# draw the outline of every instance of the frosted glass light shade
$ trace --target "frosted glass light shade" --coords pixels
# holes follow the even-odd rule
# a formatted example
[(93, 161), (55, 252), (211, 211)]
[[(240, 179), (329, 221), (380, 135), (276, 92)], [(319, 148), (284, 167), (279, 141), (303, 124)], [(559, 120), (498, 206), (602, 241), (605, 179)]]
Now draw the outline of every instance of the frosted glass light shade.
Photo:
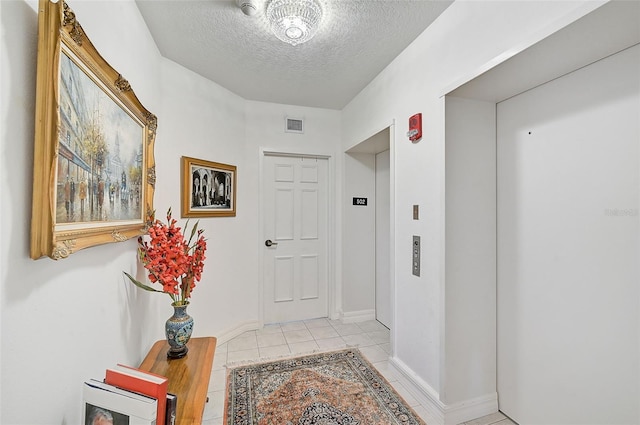
[(266, 14), (271, 26), (272, 31), (279, 39), (292, 45), (300, 44), (309, 40), (315, 35), (322, 16), (322, 10), (320, 5), (317, 0), (272, 0), (267, 7)]

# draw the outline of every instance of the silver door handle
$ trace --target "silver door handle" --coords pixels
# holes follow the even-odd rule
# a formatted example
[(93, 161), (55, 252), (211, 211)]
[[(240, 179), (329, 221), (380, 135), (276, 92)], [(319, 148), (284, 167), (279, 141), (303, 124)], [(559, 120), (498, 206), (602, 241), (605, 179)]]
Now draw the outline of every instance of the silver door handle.
[(277, 242), (273, 242), (269, 239), (265, 241), (265, 245), (268, 247), (275, 246), (279, 244)]

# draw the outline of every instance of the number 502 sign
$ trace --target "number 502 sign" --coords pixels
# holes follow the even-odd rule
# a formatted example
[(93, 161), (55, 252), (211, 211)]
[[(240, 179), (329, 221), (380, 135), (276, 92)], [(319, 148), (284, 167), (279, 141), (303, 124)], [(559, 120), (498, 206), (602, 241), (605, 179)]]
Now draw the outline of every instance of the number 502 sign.
[(367, 198), (358, 197), (354, 197), (353, 200), (353, 205), (360, 206), (366, 206), (367, 204)]

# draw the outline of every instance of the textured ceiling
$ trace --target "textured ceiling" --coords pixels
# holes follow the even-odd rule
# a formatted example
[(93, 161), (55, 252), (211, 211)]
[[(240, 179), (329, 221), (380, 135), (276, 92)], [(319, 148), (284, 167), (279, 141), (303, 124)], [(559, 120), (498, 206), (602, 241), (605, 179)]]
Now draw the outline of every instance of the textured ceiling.
[(256, 0), (259, 13), (251, 17), (244, 15), (234, 0), (137, 0), (137, 4), (162, 55), (215, 82), (246, 99), (278, 103), (336, 109), (341, 109), (356, 95), (450, 5), (452, 1), (414, 0), (321, 0), (325, 14), (319, 30), (315, 37), (306, 43), (296, 46), (289, 45), (279, 40), (270, 32), (264, 16), (267, 0)]

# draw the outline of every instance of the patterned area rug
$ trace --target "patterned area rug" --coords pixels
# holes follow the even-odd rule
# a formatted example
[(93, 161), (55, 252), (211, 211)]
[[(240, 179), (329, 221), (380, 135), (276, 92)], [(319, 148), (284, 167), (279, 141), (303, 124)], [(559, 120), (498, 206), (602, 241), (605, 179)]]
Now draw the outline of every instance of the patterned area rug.
[(420, 419), (357, 349), (344, 350), (243, 366), (230, 369), (227, 378), (227, 396), (225, 410), (225, 425), (386, 425), (391, 424), (414, 425), (426, 425)]

